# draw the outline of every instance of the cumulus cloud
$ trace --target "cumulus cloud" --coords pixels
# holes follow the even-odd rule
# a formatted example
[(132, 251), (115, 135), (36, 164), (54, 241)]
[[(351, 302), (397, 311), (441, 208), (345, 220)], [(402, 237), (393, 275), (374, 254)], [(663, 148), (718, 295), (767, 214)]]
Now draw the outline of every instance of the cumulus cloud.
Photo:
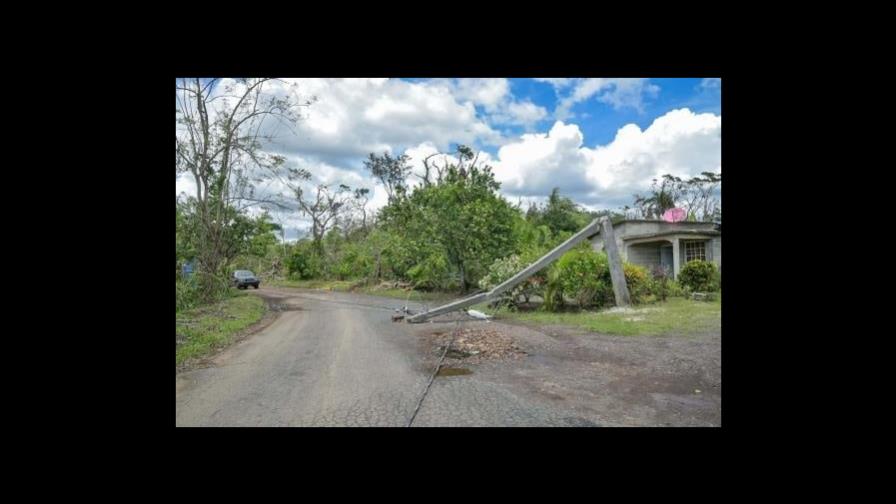
[(536, 105), (528, 100), (507, 103), (503, 108), (490, 116), (495, 123), (516, 125), (531, 128), (540, 121), (548, 117), (548, 111), (543, 107)]
[(563, 88), (572, 84), (575, 79), (569, 78), (536, 78), (533, 80), (540, 82), (544, 82), (552, 85), (556, 89)]
[(282, 147), (288, 151), (321, 156), (334, 161), (364, 155), (368, 153), (398, 150), (429, 140), (445, 150), (453, 143), (471, 144), (478, 141), (486, 145), (496, 145), (501, 136), (477, 115), (473, 103), (460, 101), (448, 88), (398, 80), (366, 79), (295, 79), (296, 84), (307, 93), (318, 96), (319, 100), (307, 110), (307, 119), (297, 125), (297, 135), (286, 136)]
[[(481, 107), (484, 111), (482, 118), (488, 123), (494, 125), (512, 125), (521, 126), (530, 129), (537, 123), (548, 116), (547, 110), (527, 99), (519, 100), (512, 94), (509, 81), (505, 78), (466, 78), (462, 79), (436, 79), (428, 82), (428, 86), (441, 87), (447, 90), (461, 102), (468, 103)], [(506, 142), (496, 138), (492, 145), (498, 145)]]
[[(385, 189), (363, 168), (363, 159), (371, 152), (409, 155), (413, 172), (406, 182), (412, 186), (420, 183), (424, 157), (434, 153), (451, 151), (456, 143), (482, 147), (499, 147), (495, 156), (480, 151), (479, 163), (491, 164), (508, 200), (525, 205), (543, 200), (553, 187), (590, 208), (614, 208), (631, 202), (632, 194), (648, 188), (651, 178), (666, 173), (688, 176), (721, 169), (721, 115), (696, 114), (687, 109), (673, 110), (658, 118), (643, 131), (634, 123), (620, 128), (612, 142), (602, 146), (587, 146), (580, 127), (566, 118), (545, 129), (534, 127), (549, 116), (548, 111), (527, 99), (514, 97), (508, 79), (438, 79), (416, 82), (388, 79), (287, 79), (287, 85), (271, 85), (272, 93), (284, 95), (293, 83), (299, 97), (317, 96), (317, 102), (303, 110), (304, 118), (290, 131), (272, 120), (266, 131), (279, 137), (263, 149), (285, 156), (289, 166), (302, 167), (314, 175), (304, 186), (308, 191), (316, 184), (344, 184), (371, 189), (369, 207), (372, 211), (387, 204)], [(558, 95), (557, 111), (570, 116), (573, 105), (593, 98), (616, 108), (641, 108), (644, 99), (659, 90), (645, 79), (540, 79), (553, 85)], [(287, 239), (302, 235), (310, 224), (295, 208), (271, 212), (287, 229)], [(283, 181), (264, 173), (251, 174), (262, 180), (255, 185), (258, 199), (291, 194)], [(177, 193), (195, 194), (195, 182), (187, 173), (176, 180)], [(525, 126), (526, 134), (505, 137), (495, 128), (502, 124)], [(720, 86), (719, 80), (707, 79), (698, 85), (702, 90)], [(437, 163), (458, 161), (450, 156), (437, 156)]]
[(499, 148), (495, 165), (496, 178), (502, 183), (502, 189), (507, 193), (525, 196), (545, 195), (554, 187), (560, 187), (561, 191), (568, 194), (581, 192), (585, 175), (586, 159), (582, 150), (583, 135), (577, 126), (557, 121), (548, 133), (540, 134), (523, 134), (519, 141)]
[[(660, 89), (646, 78), (579, 78), (577, 79), (538, 79), (553, 85), (557, 94), (560, 98), (554, 113), (555, 119), (564, 120), (573, 117), (571, 110), (577, 103), (583, 102), (594, 97), (599, 101), (611, 105), (614, 109), (633, 108), (639, 112), (643, 112), (644, 99), (656, 97)], [(572, 89), (568, 92), (564, 91), (568, 88)]]
[(703, 78), (699, 86), (702, 88), (714, 89), (721, 88), (721, 78)]
[(631, 202), (632, 194), (647, 189), (652, 179), (666, 173), (684, 177), (697, 175), (704, 171), (721, 171), (721, 116), (710, 114), (695, 114), (687, 109), (672, 110), (657, 119), (643, 131), (636, 124), (629, 124), (619, 129), (613, 141), (606, 145), (592, 148), (583, 145), (583, 136), (577, 125), (557, 121), (548, 133), (522, 135), (520, 141), (501, 147), (494, 164), (497, 178), (502, 182), (502, 190), (512, 197), (547, 195), (553, 187), (559, 187), (562, 192), (594, 208), (614, 208)]
[(506, 101), (510, 93), (510, 88), (508, 80), (504, 78), (467, 78), (454, 80), (455, 96), (461, 100), (467, 100), (471, 101), (475, 104), (484, 106), (489, 111), (497, 110), (500, 105)]

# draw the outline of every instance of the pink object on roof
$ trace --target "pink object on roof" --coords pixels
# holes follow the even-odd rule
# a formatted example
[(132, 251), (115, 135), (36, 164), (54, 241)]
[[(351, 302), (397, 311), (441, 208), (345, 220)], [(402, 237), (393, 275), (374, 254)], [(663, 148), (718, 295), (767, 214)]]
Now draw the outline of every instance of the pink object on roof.
[(668, 210), (662, 215), (662, 219), (667, 222), (679, 222), (685, 220), (686, 216), (685, 210), (680, 208), (673, 208)]

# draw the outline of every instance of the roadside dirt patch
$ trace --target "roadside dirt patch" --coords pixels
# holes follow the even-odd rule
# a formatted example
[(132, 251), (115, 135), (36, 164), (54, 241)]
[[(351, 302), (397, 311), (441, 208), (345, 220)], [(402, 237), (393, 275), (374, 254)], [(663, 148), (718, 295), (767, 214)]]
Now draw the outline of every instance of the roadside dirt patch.
[[(522, 358), (529, 354), (512, 338), (508, 335), (493, 329), (477, 327), (461, 327), (446, 356), (445, 365), (462, 363), (467, 364), (476, 364), (484, 361), (501, 360), (514, 360)], [(441, 355), (447, 345), (451, 342), (453, 331), (437, 331), (426, 336), (432, 347), (431, 352), (437, 355)]]
[[(469, 351), (469, 347), (459, 341), (469, 329), (497, 332), (499, 336), (491, 335), (486, 340), (513, 345), (525, 353), (525, 358), (486, 359), (449, 353), (443, 367), (470, 367), (474, 374), (453, 379), (486, 382), (503, 387), (517, 395), (551, 407), (564, 408), (571, 415), (603, 426), (717, 426), (721, 424), (721, 336), (719, 331), (684, 335), (642, 336), (624, 336), (595, 333), (577, 327), (494, 321), (490, 323), (470, 322), (461, 324), (462, 332), (452, 346), (460, 353)], [(421, 333), (421, 343), (425, 339), (429, 345), (426, 349), (429, 373), (450, 339), (453, 323)]]

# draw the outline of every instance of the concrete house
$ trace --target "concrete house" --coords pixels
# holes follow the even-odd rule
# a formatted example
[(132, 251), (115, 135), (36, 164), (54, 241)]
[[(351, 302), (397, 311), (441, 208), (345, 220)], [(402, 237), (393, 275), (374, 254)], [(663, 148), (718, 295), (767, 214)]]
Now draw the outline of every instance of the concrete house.
[[(618, 249), (623, 260), (646, 267), (650, 272), (656, 266), (664, 266), (676, 279), (683, 264), (695, 259), (701, 259), (715, 263), (717, 267), (721, 268), (721, 235), (720, 226), (711, 222), (679, 222), (673, 223), (654, 220), (626, 220), (616, 223), (613, 227)], [(599, 231), (588, 238), (596, 251), (603, 251), (603, 239)]]

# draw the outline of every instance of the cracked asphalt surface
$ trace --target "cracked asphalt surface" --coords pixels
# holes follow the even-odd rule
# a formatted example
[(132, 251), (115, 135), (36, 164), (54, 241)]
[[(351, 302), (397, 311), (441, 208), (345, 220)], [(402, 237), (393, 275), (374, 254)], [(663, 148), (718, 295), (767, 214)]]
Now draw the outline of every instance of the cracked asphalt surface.
[[(211, 358), (205, 366), (176, 374), (176, 426), (358, 426), (405, 427), (437, 363), (425, 336), (435, 331), (451, 331), (459, 319), (467, 328), (482, 323), (508, 332), (532, 353), (522, 361), (485, 363), (471, 367), (473, 374), (436, 377), (415, 419), (413, 427), (452, 426), (553, 426), (720, 425), (720, 337), (677, 340), (622, 338), (546, 333), (526, 327), (468, 320), (460, 314), (423, 324), (392, 323), (390, 309), (406, 304), (401, 300), (348, 293), (263, 287), (254, 293), (273, 303), (289, 307), (273, 323)], [(651, 385), (651, 380), (663, 376), (662, 386)], [(703, 387), (703, 395), (693, 395), (693, 387)], [(412, 309), (421, 309), (418, 303), (408, 303)], [(692, 356), (706, 354), (710, 359)]]

